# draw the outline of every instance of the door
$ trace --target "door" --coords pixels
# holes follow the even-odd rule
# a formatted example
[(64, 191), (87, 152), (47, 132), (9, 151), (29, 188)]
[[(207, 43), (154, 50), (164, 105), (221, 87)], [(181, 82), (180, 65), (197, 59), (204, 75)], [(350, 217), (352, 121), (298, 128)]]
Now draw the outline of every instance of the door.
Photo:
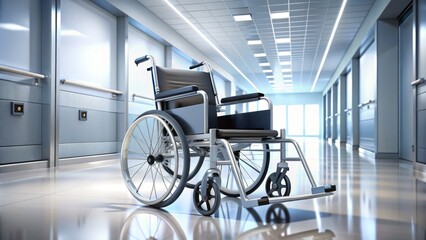
[(352, 72), (351, 70), (347, 73), (346, 78), (346, 106), (345, 111), (347, 116), (346, 121), (346, 138), (347, 136), (346, 142), (350, 144), (353, 144), (353, 140), (352, 113)]
[(415, 152), (415, 161), (422, 165), (426, 164), (426, 85), (424, 79), (426, 76), (426, 68), (423, 66), (426, 66), (426, 11), (423, 10), (426, 8), (426, 0), (417, 0), (417, 8), (416, 37), (417, 35), (416, 44), (416, 71), (417, 75), (416, 77), (416, 81), (412, 82), (414, 89), (415, 117), (415, 122), (414, 127), (417, 128), (413, 131), (416, 133)]
[(399, 28), (399, 68), (400, 72), (399, 81), (399, 96), (400, 94), (399, 103), (399, 158), (412, 161), (413, 157), (413, 128), (411, 127), (413, 123), (413, 91), (410, 83), (415, 78), (413, 68), (413, 15), (411, 11), (401, 21)]
[(376, 151), (375, 138), (376, 140), (376, 132), (375, 119), (376, 111), (375, 106), (377, 79), (377, 72), (376, 49), (376, 44), (374, 41), (361, 56), (359, 60), (360, 62), (360, 70), (359, 68), (360, 77), (359, 106), (358, 104), (359, 112), (359, 137), (360, 139), (359, 146), (364, 149), (374, 152)]

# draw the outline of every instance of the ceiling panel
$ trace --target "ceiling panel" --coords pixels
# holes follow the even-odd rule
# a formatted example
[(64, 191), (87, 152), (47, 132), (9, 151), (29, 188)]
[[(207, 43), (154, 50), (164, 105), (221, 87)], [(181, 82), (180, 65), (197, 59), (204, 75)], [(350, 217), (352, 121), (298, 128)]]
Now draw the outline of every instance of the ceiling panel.
[[(293, 92), (309, 92), (313, 83), (343, 0), (173, 0), (169, 0), (175, 7), (207, 36), (260, 90), (266, 93)], [(331, 76), (375, 0), (348, 0), (345, 10), (317, 84), (316, 91), (321, 91)], [(223, 58), (177, 15), (164, 1), (156, 0), (138, 0), (145, 6), (213, 60), (219, 63), (225, 62)], [(282, 82), (284, 75), (292, 74), (293, 88), (286, 90), (278, 90), (273, 88), (266, 76), (273, 75), (276, 82)], [(233, 14), (251, 14), (253, 20), (246, 22), (234, 22)], [(290, 19), (271, 19), (270, 13), (280, 12), (281, 11), (289, 11)], [(228, 65), (223, 67), (231, 73), (237, 79), (244, 79), (237, 71)], [(246, 40), (255, 40), (260, 39), (263, 44), (249, 46)], [(290, 43), (276, 43), (275, 38), (290, 38)], [(257, 58), (253, 54), (266, 52), (266, 57)], [(291, 66), (281, 66), (280, 61), (291, 61)], [(259, 62), (269, 62), (270, 66), (260, 67)], [(283, 51), (291, 51), (291, 56), (281, 56)], [(273, 69), (273, 74), (264, 74), (264, 69)], [(292, 69), (290, 73), (282, 73), (283, 67)]]

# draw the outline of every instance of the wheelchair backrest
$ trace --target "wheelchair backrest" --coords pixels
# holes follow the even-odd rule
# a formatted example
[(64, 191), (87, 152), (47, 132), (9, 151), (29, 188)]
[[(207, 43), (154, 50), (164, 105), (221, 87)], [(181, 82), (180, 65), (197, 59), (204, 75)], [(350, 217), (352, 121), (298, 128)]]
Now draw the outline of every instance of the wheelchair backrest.
[[(157, 78), (159, 90), (162, 91), (170, 90), (192, 85), (196, 85), (199, 90), (205, 91), (208, 97), (209, 111), (208, 128), (217, 128), (216, 97), (214, 93), (211, 76), (209, 72), (195, 71), (175, 69), (163, 68), (156, 65)], [(202, 114), (202, 109), (203, 100), (200, 94), (192, 97), (188, 98), (165, 102), (161, 104), (161, 109), (170, 113), (181, 124), (183, 129), (186, 134), (195, 134), (204, 133), (202, 130), (200, 133), (200, 127), (204, 121), (199, 118)]]

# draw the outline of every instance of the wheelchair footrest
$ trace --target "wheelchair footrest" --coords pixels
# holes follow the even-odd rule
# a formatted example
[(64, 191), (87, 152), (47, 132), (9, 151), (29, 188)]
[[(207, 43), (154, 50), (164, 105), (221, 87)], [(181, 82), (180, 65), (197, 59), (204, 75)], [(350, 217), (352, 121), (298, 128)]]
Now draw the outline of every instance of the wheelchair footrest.
[(336, 191), (336, 186), (334, 185), (327, 185), (323, 186), (312, 188), (312, 194), (315, 194), (328, 192), (332, 192)]

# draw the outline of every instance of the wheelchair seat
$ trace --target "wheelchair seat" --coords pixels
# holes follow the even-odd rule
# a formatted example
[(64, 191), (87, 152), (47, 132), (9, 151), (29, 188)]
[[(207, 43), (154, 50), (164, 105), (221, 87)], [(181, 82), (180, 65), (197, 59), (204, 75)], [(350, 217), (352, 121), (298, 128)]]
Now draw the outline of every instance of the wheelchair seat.
[(236, 129), (217, 129), (216, 134), (217, 137), (226, 139), (235, 138), (248, 138), (246, 139), (259, 138), (265, 139), (268, 138), (274, 138), (278, 136), (278, 132), (275, 130), (256, 130)]

